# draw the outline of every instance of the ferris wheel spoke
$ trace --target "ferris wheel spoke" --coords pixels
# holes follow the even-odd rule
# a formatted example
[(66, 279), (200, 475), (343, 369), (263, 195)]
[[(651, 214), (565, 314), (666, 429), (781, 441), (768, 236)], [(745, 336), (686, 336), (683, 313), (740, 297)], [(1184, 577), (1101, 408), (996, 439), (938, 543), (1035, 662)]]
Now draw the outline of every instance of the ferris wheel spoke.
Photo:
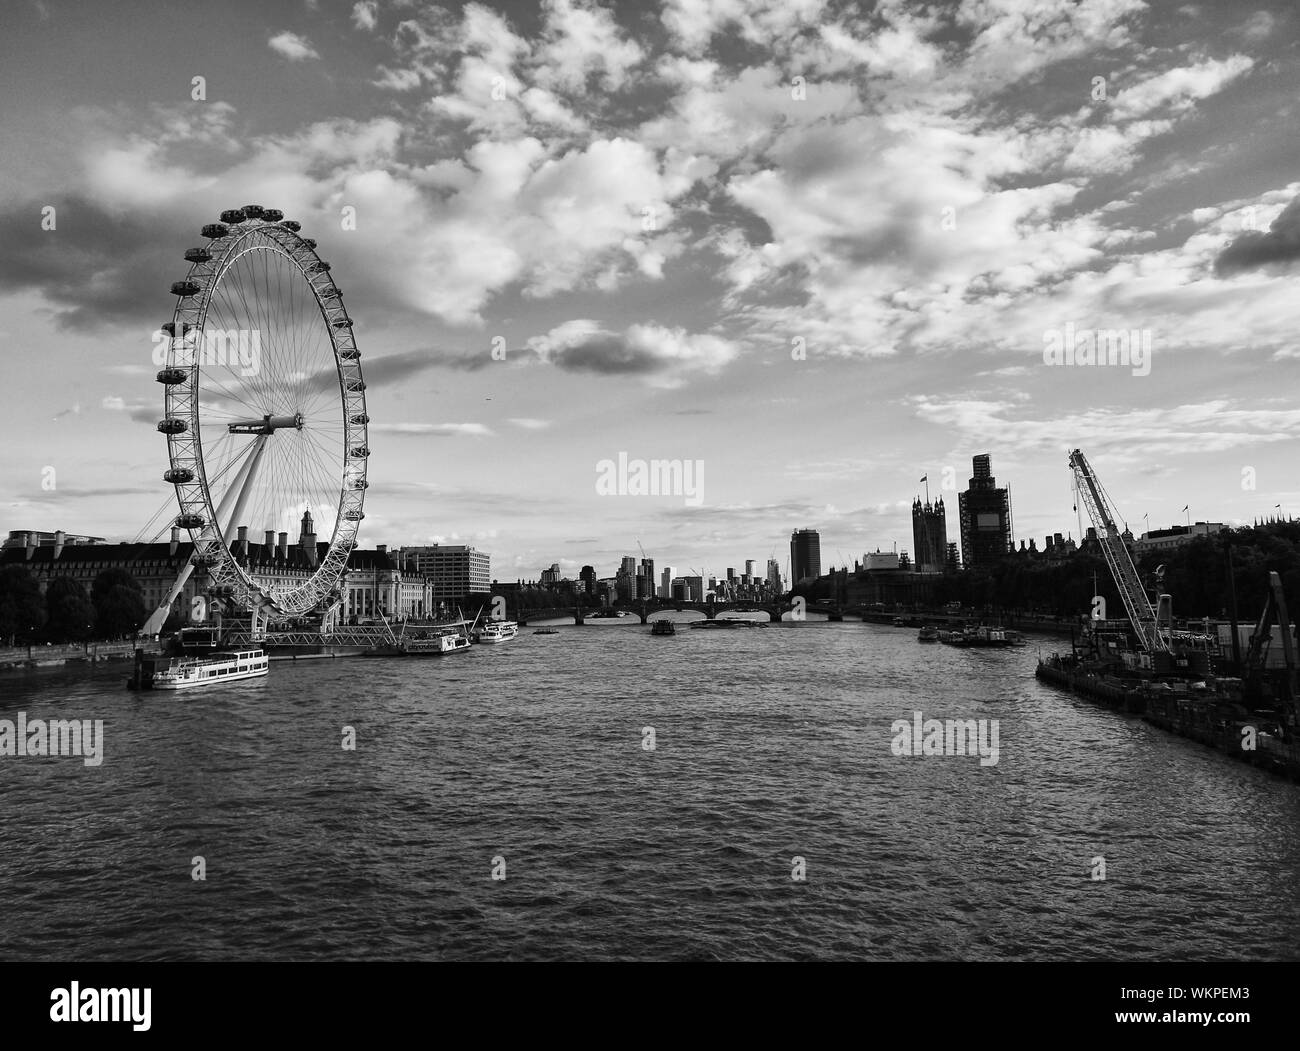
[[(231, 269), (233, 275), (232, 286), (240, 301), (240, 308), (235, 308), (232, 300), (232, 309), (237, 315), (241, 315), (244, 322), (238, 328), (250, 330), (258, 326), (256, 312), (249, 304), (244, 286), (243, 259)], [(275, 355), (264, 353), (255, 376), (255, 390), (262, 399), (266, 413), (274, 413), (278, 407), (273, 398), (269, 379), (270, 373), (274, 366)]]
[(299, 450), (299, 466), (304, 482), (310, 479), (317, 485), (322, 492), (328, 491), (330, 484), (330, 478), (324, 467), (324, 462), (313, 454), (308, 445), (315, 446), (314, 440), (309, 435), (306, 441)]
[[(246, 396), (234, 398), (247, 406), (254, 415), (264, 415), (274, 410), (266, 396), (261, 375), (263, 365), (266, 355), (263, 350), (254, 373), (248, 377), (240, 377), (245, 381), (240, 384), (241, 389), (248, 392)], [(227, 332), (241, 332), (249, 329), (248, 325), (242, 323), (245, 319), (239, 316), (239, 309), (227, 298), (226, 302), (230, 312), (227, 316), (226, 309), (219, 309), (219, 322), (225, 322), (223, 326)]]

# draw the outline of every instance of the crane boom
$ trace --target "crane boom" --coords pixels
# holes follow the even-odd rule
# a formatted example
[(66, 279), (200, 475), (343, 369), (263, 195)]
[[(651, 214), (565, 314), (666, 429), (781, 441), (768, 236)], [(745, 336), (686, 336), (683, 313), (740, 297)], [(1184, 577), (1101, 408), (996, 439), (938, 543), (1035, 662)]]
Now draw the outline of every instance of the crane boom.
[(1114, 513), (1100, 484), (1081, 450), (1076, 449), (1070, 454), (1069, 462), (1076, 480), (1076, 484), (1097, 534), (1106, 561), (1125, 606), (1128, 617), (1144, 649), (1149, 652), (1169, 651), (1169, 644), (1157, 628), (1156, 612), (1140, 580), (1138, 573), (1116, 523)]

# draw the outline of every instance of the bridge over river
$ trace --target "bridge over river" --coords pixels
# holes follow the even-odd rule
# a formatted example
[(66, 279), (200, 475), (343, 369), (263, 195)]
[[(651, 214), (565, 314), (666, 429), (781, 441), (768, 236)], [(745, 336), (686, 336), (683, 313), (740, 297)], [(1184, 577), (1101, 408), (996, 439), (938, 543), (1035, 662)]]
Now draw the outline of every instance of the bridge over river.
[[(779, 623), (785, 614), (794, 614), (793, 619), (800, 619), (803, 613), (820, 613), (833, 620), (841, 620), (846, 611), (831, 605), (805, 602), (801, 599), (784, 598), (778, 601), (759, 602), (750, 600), (697, 602), (693, 601), (621, 601), (612, 606), (613, 610), (638, 616), (641, 624), (647, 624), (659, 614), (675, 612), (699, 612), (710, 621), (722, 613), (766, 613), (770, 622)], [(602, 619), (604, 608), (552, 607), (539, 609), (508, 609), (507, 616), (523, 626), (532, 621), (573, 618), (575, 624), (581, 625), (588, 619)]]

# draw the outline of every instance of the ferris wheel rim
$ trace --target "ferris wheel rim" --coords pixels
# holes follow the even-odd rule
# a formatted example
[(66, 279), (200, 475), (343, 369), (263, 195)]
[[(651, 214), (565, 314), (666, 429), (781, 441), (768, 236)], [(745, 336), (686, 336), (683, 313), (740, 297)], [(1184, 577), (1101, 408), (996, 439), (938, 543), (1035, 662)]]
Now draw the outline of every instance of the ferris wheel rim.
[[(299, 226), (273, 210), (249, 206), (222, 213), (223, 223), (204, 226), (207, 246), (185, 252), (192, 265), (184, 280), (172, 285), (177, 300), (170, 325), (166, 368), (158, 376), (165, 385), (165, 419), (158, 425), (168, 439), (169, 469), (163, 478), (175, 485), (180, 512), (175, 523), (190, 534), (195, 562), (206, 567), (211, 580), (248, 606), (269, 605), (289, 615), (307, 612), (335, 596), (349, 555), (354, 550), (368, 481), (368, 417), (360, 358), (342, 295), (311, 239), (298, 235)], [(221, 523), (203, 449), (199, 357), (190, 348), (191, 362), (177, 362), (188, 336), (205, 347), (213, 297), (223, 288), (223, 280), (243, 257), (258, 251), (274, 254), (294, 268), (310, 289), (337, 376), (337, 414), (342, 426), (342, 450), (335, 520), (324, 556), (313, 554), (311, 575), (287, 587), (260, 582), (235, 558), (227, 528)], [(240, 456), (261, 455), (251, 442)]]

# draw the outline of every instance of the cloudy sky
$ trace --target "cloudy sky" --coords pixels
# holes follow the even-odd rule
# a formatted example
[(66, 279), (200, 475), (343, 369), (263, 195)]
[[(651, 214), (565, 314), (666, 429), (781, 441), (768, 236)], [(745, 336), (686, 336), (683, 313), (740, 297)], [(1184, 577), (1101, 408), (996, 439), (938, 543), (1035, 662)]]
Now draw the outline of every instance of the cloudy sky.
[[(972, 455), (989, 451), (998, 480), (1011, 483), (1017, 538), (1079, 530), (1065, 455), (1082, 446), (1134, 531), (1194, 518), (1233, 522), (1300, 506), (1295, 435), (1300, 422), (1296, 257), (1300, 257), (1300, 17), (1291, 4), (996, 0), (944, 3), (682, 0), (655, 3), (427, 4), (408, 0), (110, 4), (11, 0), (0, 10), (0, 333), (12, 444), (0, 463), (5, 529), (58, 529), (133, 539), (169, 496), (151, 334), (171, 313), (185, 252), (222, 209), (257, 201), (300, 221), (343, 288), (367, 374), (372, 454), (363, 545), (467, 541), (491, 551), (496, 578), (532, 577), (552, 562), (606, 572), (640, 540), (656, 562), (716, 572), (776, 553), (784, 565), (792, 528), (820, 528), (824, 563), (911, 543), (909, 507), (921, 476), (964, 489)], [(597, 462), (618, 457), (704, 461), (702, 499), (597, 495)], [(1146, 365), (1047, 364), (1054, 332), (1137, 330), (1152, 348)]]

